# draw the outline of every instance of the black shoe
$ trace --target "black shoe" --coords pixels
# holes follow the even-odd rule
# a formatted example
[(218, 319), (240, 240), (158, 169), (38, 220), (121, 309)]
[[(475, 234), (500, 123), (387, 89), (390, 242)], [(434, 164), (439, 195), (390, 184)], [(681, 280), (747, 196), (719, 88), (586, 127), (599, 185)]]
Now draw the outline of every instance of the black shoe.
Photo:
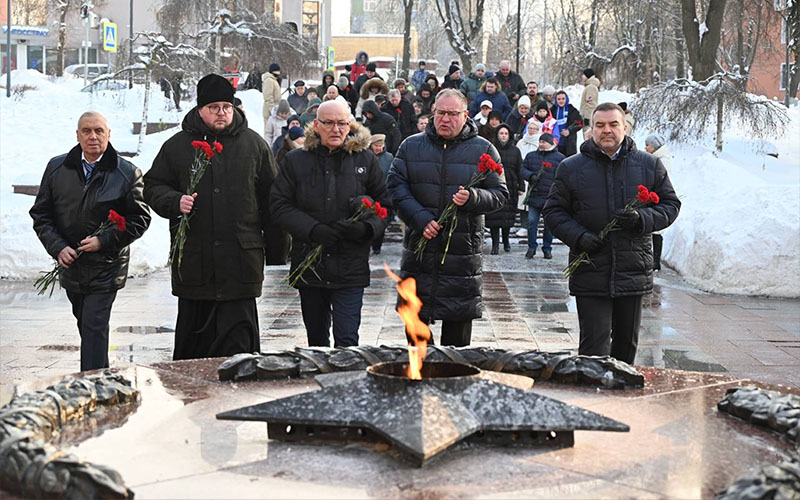
[(491, 255), (498, 255), (499, 251), (499, 246), (494, 244), (493, 243), (491, 250)]
[(381, 253), (381, 249), (373, 249), (373, 255), (379, 255)]
[(528, 249), (525, 255), (526, 260), (527, 259), (531, 259), (535, 256), (536, 252), (536, 250), (534, 249)]
[(544, 251), (543, 254), (544, 259), (548, 259), (546, 260), (552, 259), (552, 253), (549, 251)]
[(510, 253), (511, 249), (510, 243), (504, 243), (504, 251), (508, 253), (509, 251)]

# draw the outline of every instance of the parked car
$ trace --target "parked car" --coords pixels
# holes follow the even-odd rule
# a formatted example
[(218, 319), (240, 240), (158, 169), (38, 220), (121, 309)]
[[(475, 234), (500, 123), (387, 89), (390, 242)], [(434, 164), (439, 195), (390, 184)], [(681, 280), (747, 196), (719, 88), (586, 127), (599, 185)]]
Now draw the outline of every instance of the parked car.
[(92, 63), (90, 64), (75, 64), (67, 66), (64, 70), (64, 74), (79, 78), (83, 77), (85, 66), (88, 70), (88, 77), (93, 79), (101, 75), (108, 73), (109, 69), (107, 64)]
[(131, 78), (135, 84), (143, 84), (145, 80), (145, 72), (143, 68), (134, 66), (124, 68), (116, 72), (103, 74), (97, 77), (80, 91), (85, 92), (92, 92), (110, 90), (123, 90), (129, 88), (129, 82)]

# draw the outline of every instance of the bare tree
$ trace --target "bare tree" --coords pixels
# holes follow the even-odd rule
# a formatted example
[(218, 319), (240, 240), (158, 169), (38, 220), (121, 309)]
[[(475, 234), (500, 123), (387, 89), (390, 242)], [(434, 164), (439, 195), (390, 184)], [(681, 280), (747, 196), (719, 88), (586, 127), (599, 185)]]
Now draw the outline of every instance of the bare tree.
[(439, 16), (444, 26), (444, 30), (451, 45), (462, 61), (462, 69), (466, 75), (472, 70), (472, 59), (478, 52), (476, 45), (480, 39), (483, 23), (485, 0), (436, 0), (436, 5)]
[(414, 7), (414, 0), (401, 0), (404, 11), (404, 27), (403, 34), (404, 34), (402, 59), (401, 74), (408, 82), (410, 79), (410, 53), (411, 31), (411, 24)]
[(662, 83), (640, 90), (633, 104), (633, 109), (639, 123), (646, 124), (653, 130), (667, 134), (671, 139), (683, 142), (697, 141), (704, 137), (708, 128), (714, 124), (716, 149), (723, 151), (723, 130), (734, 120), (747, 125), (749, 131), (757, 138), (770, 138), (784, 134), (789, 120), (786, 107), (763, 97), (755, 97), (741, 90), (733, 74), (717, 73), (702, 82), (680, 79)]
[(727, 0), (709, 0), (703, 23), (699, 23), (698, 8), (695, 0), (681, 0), (682, 26), (690, 67), (692, 71), (691, 78), (697, 81), (705, 80), (712, 76), (718, 70), (717, 57), (717, 51), (719, 47), (721, 38), (721, 28)]
[(727, 71), (737, 74), (740, 78), (737, 80), (744, 91), (749, 74), (757, 53), (765, 51), (774, 51), (769, 38), (762, 35), (779, 19), (769, 0), (730, 0), (726, 12), (726, 20), (724, 24), (729, 28), (722, 28), (722, 39), (719, 54), (720, 62)]
[(66, 19), (72, 3), (72, 0), (51, 0), (51, 6), (58, 15), (58, 38), (57, 51), (56, 76), (62, 76), (64, 68), (64, 55), (66, 47), (67, 27)]
[[(800, 83), (800, 2), (795, 0), (788, 9), (781, 13), (785, 20), (786, 24), (786, 67), (792, 69), (789, 73), (789, 80), (785, 97), (785, 103), (788, 107), (791, 98), (795, 96), (798, 90)], [(793, 65), (789, 66), (789, 54), (793, 55), (794, 61)]]
[(12, 14), (12, 23), (16, 24), (31, 25), (42, 25), (46, 23), (47, 4), (47, 0), (15, 0), (13, 5)]

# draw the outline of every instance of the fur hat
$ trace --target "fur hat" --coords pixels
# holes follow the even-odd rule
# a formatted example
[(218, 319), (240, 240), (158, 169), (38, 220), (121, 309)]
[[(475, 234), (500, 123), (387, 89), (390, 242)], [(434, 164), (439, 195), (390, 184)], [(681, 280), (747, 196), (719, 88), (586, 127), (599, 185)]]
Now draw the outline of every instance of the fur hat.
[(584, 70), (583, 71), (583, 75), (587, 77), (585, 78), (590, 78), (595, 75), (594, 69), (588, 68)]
[(197, 85), (197, 106), (201, 107), (214, 102), (227, 102), (234, 103), (234, 89), (230, 82), (221, 76), (214, 74), (209, 74), (202, 78)]

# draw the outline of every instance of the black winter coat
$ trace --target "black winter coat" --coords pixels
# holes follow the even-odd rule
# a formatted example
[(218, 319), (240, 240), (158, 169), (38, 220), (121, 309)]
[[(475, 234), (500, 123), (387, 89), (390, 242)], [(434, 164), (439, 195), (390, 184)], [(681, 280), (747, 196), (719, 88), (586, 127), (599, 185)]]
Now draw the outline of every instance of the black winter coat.
[(85, 252), (67, 269), (62, 270), (59, 283), (66, 290), (83, 294), (112, 292), (123, 288), (126, 282), (129, 259), (129, 245), (143, 234), (152, 219), (142, 196), (143, 184), (141, 171), (131, 163), (119, 156), (110, 143), (96, 166), (92, 178), (86, 186), (81, 156), (82, 149), (79, 144), (66, 154), (51, 159), (46, 167), (36, 199), (30, 211), (35, 232), (48, 253), (55, 259), (65, 246), (79, 248), (81, 240), (92, 234), (108, 218), (109, 210), (113, 210), (126, 218), (126, 230), (121, 232), (112, 227), (97, 235), (102, 248), (97, 252)]
[(570, 247), (570, 263), (579, 255), (578, 240), (584, 232), (599, 233), (612, 218), (615, 210), (621, 209), (637, 196), (637, 186), (641, 184), (660, 196), (660, 204), (648, 204), (636, 209), (640, 215), (641, 230), (614, 230), (605, 238), (603, 247), (589, 255), (592, 263), (581, 265), (569, 280), (570, 294), (581, 296), (620, 296), (641, 295), (651, 291), (653, 284), (653, 254), (651, 233), (668, 227), (678, 216), (680, 203), (661, 160), (650, 154), (638, 151), (631, 137), (626, 137), (617, 159), (612, 160), (591, 140), (582, 143), (580, 153), (563, 161), (556, 173), (554, 183), (543, 211), (545, 222), (554, 235)]
[(403, 142), (389, 172), (388, 183), (394, 209), (407, 225), (404, 240), (401, 273), (401, 277), (415, 276), (418, 295), (423, 303), (420, 318), (464, 321), (482, 316), (482, 253), (484, 238), (484, 214), (501, 208), (508, 198), (508, 191), (503, 178), (492, 172), (480, 186), (471, 189), (468, 202), (457, 210), (457, 223), (444, 265), (441, 262), (446, 242), (446, 235), (441, 233), (427, 244), (421, 259), (413, 253), (426, 225), (440, 215), (460, 186), (466, 185), (476, 171), (481, 154), (490, 154), (495, 161), (500, 162), (499, 155), (491, 143), (477, 136), (477, 126), (469, 118), (459, 136), (453, 140), (444, 140), (436, 132), (432, 120), (424, 133), (413, 135)]
[[(541, 210), (544, 206), (551, 189), (556, 171), (565, 156), (555, 148), (549, 151), (534, 150), (528, 153), (523, 161), (521, 172), (521, 178), (529, 183), (528, 188), (530, 194), (528, 197), (528, 206)], [(537, 181), (543, 162), (549, 162), (552, 168), (546, 168)]]
[(144, 198), (158, 215), (169, 219), (172, 239), (177, 231), (180, 216), (179, 201), (188, 188), (190, 172), (195, 153), (191, 141), (221, 142), (224, 151), (214, 156), (199, 183), (187, 237), (179, 277), (176, 261), (172, 265), (172, 293), (178, 297), (196, 300), (226, 301), (260, 296), (265, 258), (267, 264), (283, 264), (289, 243), (280, 236), (279, 228), (269, 219), (269, 194), (277, 169), (271, 150), (259, 134), (249, 129), (244, 113), (234, 108), (233, 124), (218, 134), (206, 127), (195, 106), (184, 118), (181, 130), (165, 142), (145, 176)]
[(506, 122), (511, 129), (513, 138), (518, 139), (524, 134), (529, 120), (533, 117), (533, 108), (530, 109), (527, 115), (522, 116), (518, 108), (514, 108), (514, 110), (510, 113), (506, 119)]
[(508, 190), (508, 199), (501, 209), (493, 212), (487, 213), (485, 217), (485, 223), (487, 227), (505, 227), (509, 228), (513, 226), (516, 220), (518, 197), (518, 191), (523, 189), (520, 177), (520, 169), (522, 162), (521, 154), (518, 148), (510, 140), (503, 146), (499, 141), (495, 141), (494, 144), (498, 151), (500, 156), (507, 188)]
[[(567, 157), (577, 154), (577, 145), (578, 133), (584, 126), (582, 117), (577, 109), (571, 104), (567, 103), (567, 116), (566, 127), (560, 127), (560, 130), (569, 129), (569, 135), (565, 137), (559, 133), (558, 142), (558, 150)], [(557, 118), (558, 106), (554, 105), (549, 109), (553, 118)]]
[(382, 111), (390, 115), (397, 122), (401, 135), (401, 140), (415, 133), (417, 133), (415, 115), (413, 105), (408, 101), (404, 99), (401, 99), (398, 107), (392, 105), (389, 101), (385, 102), (381, 108)]
[(367, 100), (363, 105), (362, 114), (368, 112), (373, 115), (373, 119), (367, 119), (365, 115), (363, 124), (367, 127), (372, 134), (383, 134), (386, 136), (385, 143), (386, 150), (394, 155), (399, 147), (402, 140), (402, 136), (397, 123), (392, 116), (387, 113), (381, 111), (376, 103), (372, 100)]
[(508, 77), (504, 77), (500, 71), (497, 71), (494, 76), (499, 81), (501, 90), (506, 94), (513, 107), (515, 100), (511, 98), (515, 94), (517, 95), (517, 99), (521, 96), (526, 94), (526, 84), (519, 74), (513, 71), (509, 71)]
[[(318, 243), (311, 241), (310, 234), (317, 223), (331, 223), (349, 218), (354, 212), (353, 207), (365, 195), (388, 206), (388, 196), (383, 175), (376, 156), (369, 148), (370, 131), (354, 122), (343, 147), (331, 153), (320, 141), (312, 126), (307, 126), (303, 148), (289, 152), (285, 157), (272, 191), (272, 211), (275, 218), (292, 235), (291, 270), (295, 269)], [(344, 239), (331, 248), (326, 248), (315, 268), (316, 274), (308, 270), (297, 284), (298, 288), (311, 287), (337, 289), (369, 286), (370, 280), (369, 253), (371, 240), (353, 241)], [(374, 215), (361, 219), (371, 226), (373, 234), (381, 234), (387, 222)]]

